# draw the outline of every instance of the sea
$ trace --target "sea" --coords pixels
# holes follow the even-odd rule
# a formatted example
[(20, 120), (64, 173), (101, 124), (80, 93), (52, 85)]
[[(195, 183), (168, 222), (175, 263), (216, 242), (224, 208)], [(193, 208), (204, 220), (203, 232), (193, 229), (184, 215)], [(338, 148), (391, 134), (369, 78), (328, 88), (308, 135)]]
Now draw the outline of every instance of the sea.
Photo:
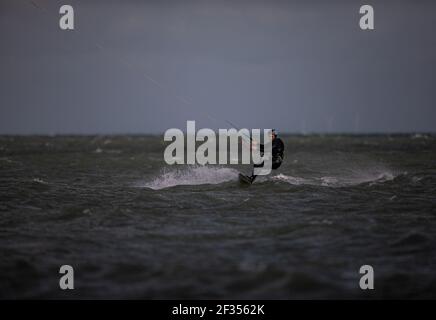
[[(268, 176), (261, 176), (249, 187), (238, 182), (238, 172), (251, 173), (251, 165), (166, 165), (163, 156), (167, 144), (160, 135), (35, 136), (0, 136), (0, 298), (17, 299), (333, 299), (436, 298), (436, 135), (426, 134), (357, 135), (284, 135), (285, 153), (283, 165)], [(74, 289), (61, 290), (60, 285), (63, 275), (59, 269), (68, 264), (74, 271)], [(362, 288), (362, 281), (373, 285)], [(363, 265), (371, 273), (362, 272)]]

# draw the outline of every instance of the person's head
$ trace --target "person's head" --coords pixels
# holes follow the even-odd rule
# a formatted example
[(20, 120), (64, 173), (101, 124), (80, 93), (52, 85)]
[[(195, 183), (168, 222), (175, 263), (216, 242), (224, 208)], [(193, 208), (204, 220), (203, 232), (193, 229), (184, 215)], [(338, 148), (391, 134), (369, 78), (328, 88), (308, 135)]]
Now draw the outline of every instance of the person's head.
[(275, 129), (272, 129), (270, 130), (271, 140), (273, 140), (277, 137), (277, 133)]

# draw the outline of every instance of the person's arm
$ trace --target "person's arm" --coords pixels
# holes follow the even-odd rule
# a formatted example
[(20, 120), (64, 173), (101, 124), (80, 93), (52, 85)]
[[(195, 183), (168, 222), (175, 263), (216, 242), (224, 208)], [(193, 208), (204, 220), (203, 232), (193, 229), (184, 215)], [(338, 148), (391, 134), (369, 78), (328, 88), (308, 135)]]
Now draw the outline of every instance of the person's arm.
[(274, 155), (275, 154), (281, 158), (283, 157), (284, 149), (284, 142), (283, 144), (282, 140), (279, 140), (276, 147), (274, 151)]
[(284, 150), (284, 144), (282, 140), (279, 140), (278, 152), (279, 154), (283, 154)]
[(275, 158), (279, 157), (282, 158), (284, 147), (284, 145), (282, 141), (280, 140), (276, 140), (278, 141), (274, 141), (272, 147), (272, 156)]

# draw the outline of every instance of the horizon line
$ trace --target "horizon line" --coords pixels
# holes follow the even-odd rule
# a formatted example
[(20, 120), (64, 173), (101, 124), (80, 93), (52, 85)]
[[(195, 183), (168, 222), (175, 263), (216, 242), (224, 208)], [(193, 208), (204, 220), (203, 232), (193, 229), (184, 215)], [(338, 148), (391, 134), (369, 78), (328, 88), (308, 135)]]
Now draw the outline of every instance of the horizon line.
[[(121, 132), (113, 133), (115, 132), (85, 133), (80, 133), (67, 132), (63, 133), (0, 133), (0, 137), (10, 137), (14, 136), (21, 137), (29, 137), (34, 136), (45, 137), (68, 136), (118, 136), (163, 136), (165, 132)], [(346, 135), (350, 136), (369, 135), (429, 135), (431, 136), (436, 135), (436, 131), (390, 131), (386, 132), (374, 131), (361, 132), (339, 131), (329, 132), (322, 131), (318, 132), (280, 132), (278, 136), (302, 136), (325, 135)], [(186, 134), (185, 130), (183, 133)], [(219, 133), (215, 131), (215, 129), (214, 132)]]

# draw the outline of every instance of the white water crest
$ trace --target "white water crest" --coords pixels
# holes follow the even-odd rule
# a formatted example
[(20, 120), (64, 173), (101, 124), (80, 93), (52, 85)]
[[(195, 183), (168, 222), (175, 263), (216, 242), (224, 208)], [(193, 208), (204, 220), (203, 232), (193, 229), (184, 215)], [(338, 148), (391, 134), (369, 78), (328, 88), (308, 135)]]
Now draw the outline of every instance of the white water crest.
[(309, 177), (305, 178), (280, 174), (271, 177), (270, 179), (274, 181), (280, 181), (288, 183), (294, 185), (315, 185), (329, 187), (334, 187), (351, 186), (366, 183), (374, 184), (388, 181), (393, 180), (396, 176), (395, 174), (389, 171), (376, 171), (372, 172), (364, 171), (359, 172), (355, 172), (351, 175), (345, 175), (329, 176)]
[(151, 181), (150, 181), (141, 186), (155, 190), (167, 188), (180, 185), (193, 185), (214, 184), (218, 184), (230, 181), (237, 181), (238, 177), (238, 171), (235, 169), (223, 167), (201, 166), (192, 166), (188, 167), (178, 168), (164, 170), (164, 171)]

